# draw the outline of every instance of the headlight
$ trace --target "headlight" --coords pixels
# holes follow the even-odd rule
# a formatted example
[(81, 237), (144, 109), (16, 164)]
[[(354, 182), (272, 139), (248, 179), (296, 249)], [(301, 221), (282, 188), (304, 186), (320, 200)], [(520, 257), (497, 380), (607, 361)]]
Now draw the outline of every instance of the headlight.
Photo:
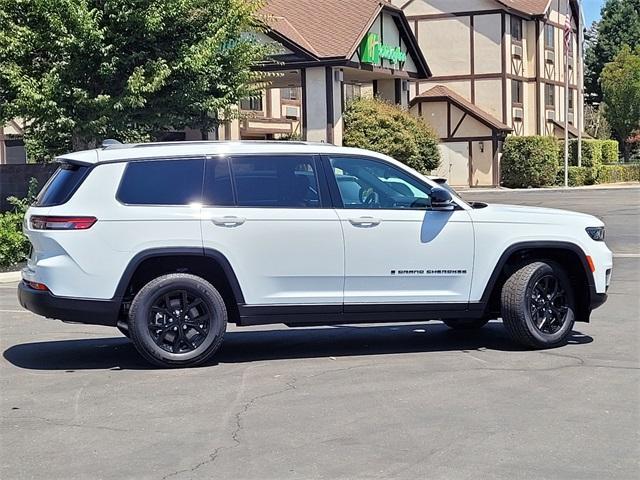
[(588, 227), (587, 226), (586, 231), (591, 238), (596, 241), (604, 241), (605, 239), (605, 227)]

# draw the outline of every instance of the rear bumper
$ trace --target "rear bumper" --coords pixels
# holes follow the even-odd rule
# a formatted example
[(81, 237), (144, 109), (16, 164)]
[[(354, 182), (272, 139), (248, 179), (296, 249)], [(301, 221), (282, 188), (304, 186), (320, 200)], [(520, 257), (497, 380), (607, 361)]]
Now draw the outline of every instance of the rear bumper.
[(84, 299), (56, 296), (47, 291), (34, 290), (21, 281), (18, 287), (18, 298), (21, 306), (38, 315), (63, 321), (95, 325), (116, 326), (120, 309), (120, 302), (111, 300), (102, 300)]

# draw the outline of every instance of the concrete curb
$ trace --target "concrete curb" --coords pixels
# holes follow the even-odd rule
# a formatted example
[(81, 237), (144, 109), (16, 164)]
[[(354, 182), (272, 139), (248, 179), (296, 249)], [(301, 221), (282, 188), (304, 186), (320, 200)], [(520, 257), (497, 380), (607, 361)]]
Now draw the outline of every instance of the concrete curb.
[(475, 188), (461, 187), (454, 187), (456, 191), (461, 193), (508, 192), (530, 192), (553, 191), (564, 191), (587, 190), (628, 189), (636, 189), (640, 186), (640, 182), (627, 182), (623, 183), (619, 183), (595, 185), (586, 186), (568, 187), (561, 186), (555, 187), (531, 188), (516, 188), (512, 189), (504, 187), (494, 188), (487, 188), (479, 187)]
[(0, 283), (12, 283), (19, 282), (21, 279), (21, 273), (22, 272), (19, 271), (15, 272), (4, 272), (0, 273)]

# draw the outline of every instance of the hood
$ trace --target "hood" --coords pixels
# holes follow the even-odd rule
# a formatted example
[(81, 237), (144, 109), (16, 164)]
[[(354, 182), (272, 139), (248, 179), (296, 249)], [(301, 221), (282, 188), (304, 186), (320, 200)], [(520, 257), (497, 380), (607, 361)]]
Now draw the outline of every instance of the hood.
[(469, 211), (475, 221), (482, 222), (515, 223), (550, 224), (562, 224), (575, 223), (586, 226), (591, 226), (595, 227), (604, 225), (602, 221), (591, 215), (583, 213), (565, 210), (537, 207), (496, 204), (489, 204), (484, 208), (476, 209)]

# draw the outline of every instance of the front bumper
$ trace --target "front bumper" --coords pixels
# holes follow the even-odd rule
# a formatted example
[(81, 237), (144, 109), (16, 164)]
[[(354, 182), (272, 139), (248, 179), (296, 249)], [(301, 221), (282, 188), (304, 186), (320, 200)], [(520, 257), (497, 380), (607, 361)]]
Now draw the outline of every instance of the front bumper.
[(112, 300), (83, 299), (67, 297), (58, 297), (47, 291), (34, 290), (22, 281), (18, 287), (18, 298), (21, 306), (38, 315), (63, 321), (95, 325), (116, 326), (120, 309), (120, 302)]

